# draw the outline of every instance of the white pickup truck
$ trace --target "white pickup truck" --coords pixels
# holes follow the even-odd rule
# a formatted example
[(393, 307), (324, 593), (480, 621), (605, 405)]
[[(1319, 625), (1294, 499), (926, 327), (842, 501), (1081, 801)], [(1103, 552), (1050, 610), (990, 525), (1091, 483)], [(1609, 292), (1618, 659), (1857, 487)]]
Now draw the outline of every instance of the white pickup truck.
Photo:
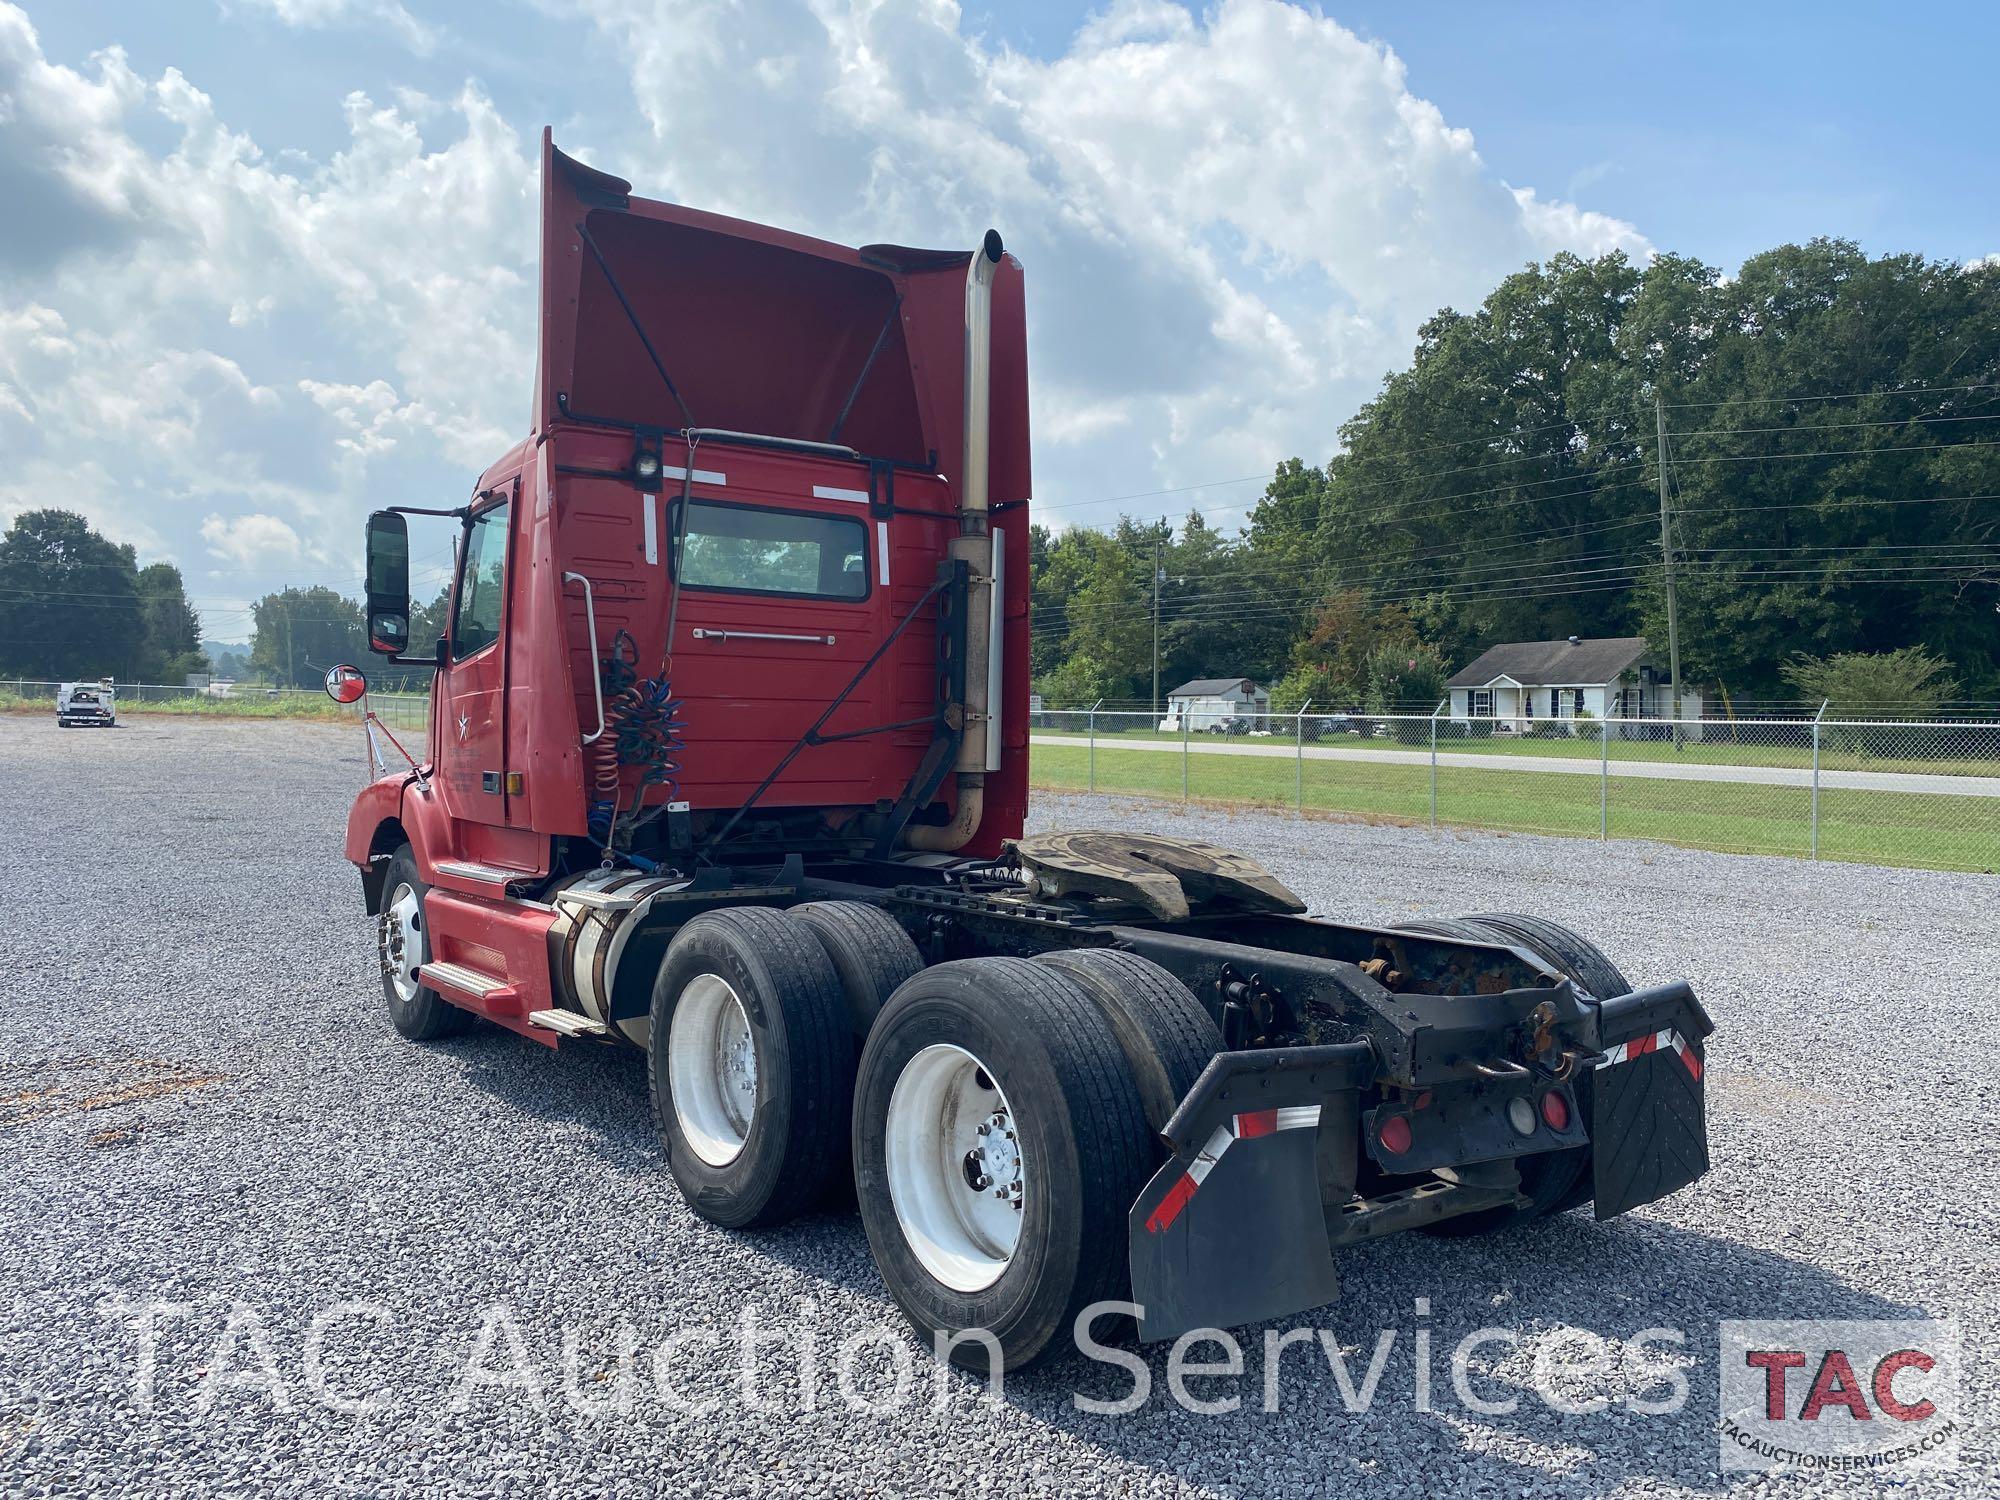
[(114, 688), (109, 681), (95, 683), (62, 683), (57, 694), (57, 718), (59, 727), (82, 725), (114, 727), (117, 721)]

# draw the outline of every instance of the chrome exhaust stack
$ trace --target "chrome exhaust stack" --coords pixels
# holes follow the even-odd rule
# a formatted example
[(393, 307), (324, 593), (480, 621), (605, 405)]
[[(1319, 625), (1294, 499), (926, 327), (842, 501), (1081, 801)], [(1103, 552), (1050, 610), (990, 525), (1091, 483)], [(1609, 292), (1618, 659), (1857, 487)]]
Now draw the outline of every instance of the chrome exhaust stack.
[(964, 725), (955, 766), (958, 794), (956, 816), (945, 826), (917, 824), (906, 829), (905, 844), (916, 849), (945, 852), (961, 849), (975, 834), (982, 818), (985, 775), (1000, 765), (1003, 650), (1000, 535), (989, 524), (989, 488), (992, 347), (991, 332), (992, 288), (1004, 250), (1000, 235), (990, 228), (968, 265), (965, 292), (963, 458), (958, 509), (959, 533), (950, 544), (949, 557), (967, 561), (970, 577), (967, 594)]

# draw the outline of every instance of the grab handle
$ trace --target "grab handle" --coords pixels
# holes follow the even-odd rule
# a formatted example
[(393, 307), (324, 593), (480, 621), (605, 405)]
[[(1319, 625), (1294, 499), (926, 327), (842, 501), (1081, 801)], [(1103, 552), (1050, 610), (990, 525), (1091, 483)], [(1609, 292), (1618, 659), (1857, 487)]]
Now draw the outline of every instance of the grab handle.
[(584, 586), (587, 626), (590, 639), (592, 664), (592, 681), (597, 713), (597, 729), (582, 738), (582, 743), (588, 746), (604, 734), (606, 724), (602, 688), (602, 674), (597, 668), (597, 641), (594, 616), (594, 598), (590, 581), (585, 575), (567, 570), (563, 575), (564, 583), (574, 580)]

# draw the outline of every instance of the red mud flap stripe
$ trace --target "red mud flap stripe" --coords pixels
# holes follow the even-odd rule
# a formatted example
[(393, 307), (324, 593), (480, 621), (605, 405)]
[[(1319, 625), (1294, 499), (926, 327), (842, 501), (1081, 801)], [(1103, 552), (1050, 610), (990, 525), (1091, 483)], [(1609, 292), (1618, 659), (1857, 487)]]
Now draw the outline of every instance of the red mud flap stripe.
[(1216, 1129), (1176, 1183), (1144, 1222), (1149, 1233), (1159, 1234), (1169, 1228), (1192, 1199), (1199, 1186), (1234, 1141), (1254, 1139), (1283, 1130), (1313, 1128), (1319, 1123), (1319, 1106), (1301, 1106), (1236, 1114)]
[(1596, 1065), (1600, 1068), (1612, 1067), (1656, 1051), (1671, 1049), (1677, 1054), (1692, 1078), (1699, 1083), (1703, 1073), (1703, 1063), (1689, 1043), (1674, 1028), (1666, 1028), (1616, 1045), (1603, 1054)]

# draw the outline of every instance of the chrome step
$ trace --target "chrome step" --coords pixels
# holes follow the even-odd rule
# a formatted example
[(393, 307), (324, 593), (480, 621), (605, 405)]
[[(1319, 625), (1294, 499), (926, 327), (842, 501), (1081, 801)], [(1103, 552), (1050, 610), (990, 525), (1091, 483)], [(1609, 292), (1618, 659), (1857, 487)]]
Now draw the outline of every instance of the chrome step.
[(512, 992), (506, 980), (459, 964), (444, 962), (431, 962), (422, 965), (418, 973), (419, 982), (430, 987), (449, 989), (457, 993), (483, 1000), (501, 992)]
[(493, 866), (466, 860), (440, 860), (433, 866), (437, 874), (452, 878), (506, 887), (509, 883), (533, 878), (529, 872)]
[(531, 1025), (565, 1035), (603, 1037), (610, 1036), (609, 1028), (604, 1024), (576, 1012), (550, 1009), (531, 1012), (528, 1018)]

